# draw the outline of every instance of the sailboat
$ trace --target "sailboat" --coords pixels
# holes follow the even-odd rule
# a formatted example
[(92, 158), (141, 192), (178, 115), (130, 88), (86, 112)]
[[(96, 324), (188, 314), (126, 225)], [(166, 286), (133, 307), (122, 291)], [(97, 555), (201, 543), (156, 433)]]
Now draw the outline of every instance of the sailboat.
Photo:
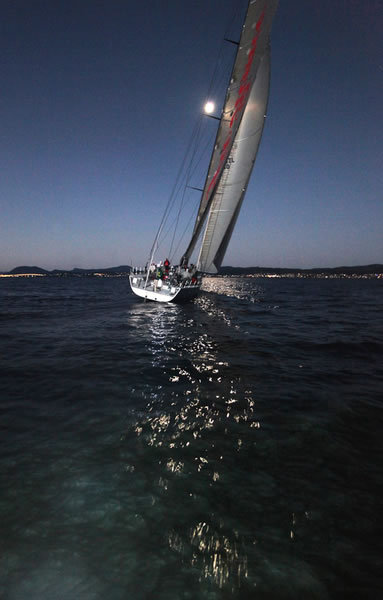
[[(244, 198), (263, 132), (269, 93), (270, 69), (270, 34), (272, 22), (279, 0), (250, 0), (244, 21), (217, 133), (197, 214), (190, 240), (180, 260), (180, 266), (171, 270), (162, 270), (162, 275), (151, 267), (160, 232), (157, 233), (146, 269), (139, 272), (133, 270), (130, 274), (131, 291), (142, 298), (159, 302), (183, 302), (196, 297), (200, 290), (202, 274), (216, 274), (221, 265), (233, 231)], [(196, 267), (189, 265), (191, 256), (202, 236)]]

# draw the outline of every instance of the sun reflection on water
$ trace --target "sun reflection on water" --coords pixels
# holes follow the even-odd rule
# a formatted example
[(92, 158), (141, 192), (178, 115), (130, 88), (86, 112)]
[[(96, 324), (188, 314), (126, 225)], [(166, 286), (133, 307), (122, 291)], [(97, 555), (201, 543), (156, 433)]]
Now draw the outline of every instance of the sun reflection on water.
[(207, 292), (213, 292), (229, 298), (236, 298), (239, 300), (245, 300), (253, 303), (262, 301), (264, 293), (264, 288), (260, 285), (255, 285), (254, 280), (250, 280), (242, 277), (224, 278), (204, 277), (202, 289)]
[[(207, 580), (220, 588), (235, 580), (237, 584), (248, 576), (248, 549), (235, 525), (235, 478), (247, 468), (247, 455), (256, 442), (260, 421), (255, 409), (254, 388), (243, 385), (237, 377), (233, 376), (229, 362), (223, 358), (220, 349), (210, 332), (198, 327), (193, 316), (180, 323), (178, 312), (147, 314), (147, 345), (152, 355), (152, 365), (158, 373), (157, 392), (147, 402), (146, 410), (141, 413), (126, 437), (133, 446), (132, 432), (139, 446), (130, 456), (131, 465), (127, 472), (133, 477), (144, 470), (147, 481), (145, 486), (153, 499), (152, 506), (158, 516), (169, 549), (180, 557), (181, 562), (198, 571), (200, 581)], [(222, 321), (230, 328), (230, 319), (225, 319), (223, 310)]]
[[(277, 483), (267, 471), (262, 460), (267, 452), (262, 416), (259, 407), (257, 371), (248, 372), (241, 365), (242, 346), (249, 356), (249, 342), (243, 342), (246, 331), (237, 315), (242, 303), (262, 302), (262, 290), (234, 280), (207, 280), (210, 291), (220, 294), (220, 301), (212, 294), (203, 294), (185, 310), (175, 307), (150, 308), (144, 314), (139, 307), (134, 316), (136, 326), (145, 344), (147, 360), (142, 369), (142, 396), (146, 398), (145, 406), (136, 414), (134, 422), (123, 438), (127, 466), (126, 473), (133, 491), (138, 486), (136, 512), (141, 516), (147, 531), (160, 532), (161, 538), (151, 550), (156, 557), (158, 552), (164, 562), (185, 570), (200, 582), (231, 594), (246, 587), (248, 594), (258, 585), (260, 564), (265, 565), (262, 550), (272, 535), (267, 528), (271, 503), (277, 495)], [(285, 543), (297, 543), (294, 527), (287, 516), (283, 532)], [(237, 298), (239, 303), (226, 304), (225, 296)]]
[[(221, 588), (227, 583), (230, 578), (234, 576), (238, 581), (242, 577), (247, 577), (248, 571), (248, 566), (247, 555), (242, 553), (241, 544), (238, 533), (234, 532), (236, 539), (232, 540), (227, 536), (214, 530), (207, 522), (200, 521), (188, 530), (187, 542), (192, 549), (192, 554), (190, 562), (193, 567), (197, 567), (200, 573), (200, 581), (204, 578), (211, 579)], [(168, 543), (170, 548), (174, 551), (181, 554), (185, 552), (185, 542), (177, 532), (173, 530), (168, 534)]]

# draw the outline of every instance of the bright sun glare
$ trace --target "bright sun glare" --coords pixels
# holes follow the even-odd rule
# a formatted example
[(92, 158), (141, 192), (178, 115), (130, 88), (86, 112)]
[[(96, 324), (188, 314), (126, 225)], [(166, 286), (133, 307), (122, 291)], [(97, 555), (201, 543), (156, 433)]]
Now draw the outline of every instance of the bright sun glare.
[(209, 101), (205, 104), (204, 109), (205, 113), (209, 114), (213, 112), (215, 107), (214, 103), (210, 101)]

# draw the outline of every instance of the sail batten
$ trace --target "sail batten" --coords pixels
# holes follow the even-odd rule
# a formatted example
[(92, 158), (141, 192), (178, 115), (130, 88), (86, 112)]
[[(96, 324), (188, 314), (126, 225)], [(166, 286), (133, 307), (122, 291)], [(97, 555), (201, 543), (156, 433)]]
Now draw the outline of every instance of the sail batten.
[[(269, 50), (269, 37), (272, 21), (279, 0), (254, 0), (249, 3), (228, 88), (212, 155), (191, 240), (182, 260), (188, 260), (194, 249), (206, 220), (207, 222), (198, 265), (201, 270), (207, 272), (215, 272), (221, 263), (235, 223), (256, 155), (263, 127), (263, 119), (267, 103), (269, 73), (267, 73), (267, 82), (263, 81), (262, 86), (255, 84), (261, 64), (265, 73)], [(238, 169), (233, 169), (234, 163), (238, 158), (236, 149), (240, 146), (252, 154), (250, 169), (248, 157), (244, 157), (246, 174), (238, 174)], [(241, 178), (242, 188), (235, 184), (235, 179), (224, 174), (230, 170)], [(215, 246), (220, 257), (211, 255), (206, 248)], [(258, 102), (259, 106), (249, 108), (249, 104)], [(253, 116), (257, 124), (255, 131), (252, 125)], [(242, 121), (247, 113), (246, 128)], [(261, 123), (259, 109), (263, 110)], [(243, 151), (239, 157), (245, 156)], [(254, 138), (252, 144), (249, 138)], [(227, 192), (231, 186), (232, 192)], [(221, 212), (223, 217), (218, 218)]]

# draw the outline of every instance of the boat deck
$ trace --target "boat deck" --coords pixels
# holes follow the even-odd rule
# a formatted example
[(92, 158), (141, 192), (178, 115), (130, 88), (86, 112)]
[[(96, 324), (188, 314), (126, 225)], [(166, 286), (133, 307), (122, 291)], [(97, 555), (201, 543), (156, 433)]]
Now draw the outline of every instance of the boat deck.
[(155, 279), (147, 279), (147, 273), (142, 273), (140, 274), (131, 274), (129, 278), (132, 291), (137, 295), (145, 299), (160, 302), (179, 302), (186, 301), (193, 298), (198, 295), (200, 287), (200, 282), (193, 283), (188, 279), (182, 282), (178, 283), (163, 281), (161, 286), (157, 285), (159, 280)]

